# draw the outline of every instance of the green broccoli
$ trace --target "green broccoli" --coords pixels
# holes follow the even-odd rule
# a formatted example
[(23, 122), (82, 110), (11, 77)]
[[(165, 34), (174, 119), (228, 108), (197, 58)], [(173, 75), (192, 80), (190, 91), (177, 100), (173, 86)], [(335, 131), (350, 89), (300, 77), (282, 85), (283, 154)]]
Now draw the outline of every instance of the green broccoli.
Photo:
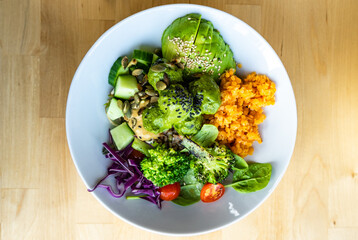
[(153, 182), (156, 186), (160, 187), (180, 181), (186, 174), (190, 167), (190, 161), (194, 158), (190, 155), (187, 155), (183, 153), (178, 152), (171, 148), (166, 148), (165, 145), (158, 145), (156, 148), (148, 150), (151, 157), (145, 157), (140, 163), (143, 174), (146, 178)]
[(191, 161), (190, 168), (194, 169), (196, 175), (199, 180), (203, 183), (207, 183), (207, 182), (215, 184), (224, 180), (228, 175), (230, 166), (234, 163), (235, 159), (234, 154), (224, 145), (218, 145), (216, 142), (211, 148), (204, 148), (192, 141), (184, 137), (181, 144), (191, 153), (197, 158)]

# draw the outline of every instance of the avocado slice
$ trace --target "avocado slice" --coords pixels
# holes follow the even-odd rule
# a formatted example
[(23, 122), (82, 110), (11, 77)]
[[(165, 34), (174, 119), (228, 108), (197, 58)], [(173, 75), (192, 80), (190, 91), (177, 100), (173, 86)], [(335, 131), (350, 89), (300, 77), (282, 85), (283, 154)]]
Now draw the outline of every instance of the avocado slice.
[(193, 118), (188, 118), (183, 121), (180, 122), (175, 124), (174, 127), (177, 132), (181, 135), (193, 135), (197, 133), (200, 129), (204, 120), (203, 116), (201, 114), (200, 116)]
[(212, 41), (210, 52), (215, 54), (211, 55), (213, 56), (212, 60), (213, 66), (209, 67), (207, 71), (211, 71), (214, 78), (218, 77), (223, 73), (225, 69), (236, 68), (236, 64), (234, 58), (233, 59), (233, 54), (228, 44), (225, 43), (222, 37), (217, 30), (213, 32), (213, 43)]
[(212, 76), (208, 75), (203, 75), (203, 76), (196, 80), (191, 82), (189, 85), (189, 88), (192, 95), (199, 99), (200, 96), (200, 101), (196, 102), (200, 107), (201, 113), (204, 114), (215, 114), (219, 108), (221, 104), (221, 99), (219, 86), (217, 85)]
[(143, 123), (143, 127), (148, 131), (156, 134), (159, 133), (163, 132), (171, 128), (172, 124), (171, 123), (167, 121), (167, 114), (160, 109), (157, 102), (151, 106), (144, 109), (142, 116)]
[(208, 61), (207, 58), (209, 54), (209, 50), (207, 51), (206, 47), (210, 47), (212, 39), (212, 35), (213, 31), (214, 28), (212, 23), (211, 22), (204, 19), (201, 19), (199, 27), (198, 32), (195, 39), (194, 45), (191, 50), (186, 62), (186, 68), (184, 72), (185, 75), (190, 75), (199, 72), (203, 72), (205, 63)]
[(201, 18), (201, 15), (196, 13), (192, 13), (184, 16), (173, 21), (173, 23), (167, 27), (164, 32), (161, 39), (162, 45), (162, 49), (163, 57), (170, 61), (180, 58), (180, 59), (186, 57), (192, 46), (195, 40), (198, 30)]

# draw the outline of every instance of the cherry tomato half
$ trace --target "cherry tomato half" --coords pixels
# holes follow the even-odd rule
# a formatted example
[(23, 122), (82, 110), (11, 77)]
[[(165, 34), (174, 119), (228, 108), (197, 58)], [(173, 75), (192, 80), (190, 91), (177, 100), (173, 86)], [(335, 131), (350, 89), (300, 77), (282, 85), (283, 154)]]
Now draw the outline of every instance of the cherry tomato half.
[(225, 191), (225, 187), (221, 184), (220, 183), (216, 184), (208, 183), (204, 185), (201, 191), (200, 197), (202, 201), (207, 203), (209, 202), (213, 202), (217, 200), (222, 197)]
[(171, 201), (175, 199), (179, 196), (180, 190), (180, 186), (179, 182), (176, 182), (176, 183), (164, 186), (159, 189), (160, 193), (161, 193), (160, 198), (165, 201)]

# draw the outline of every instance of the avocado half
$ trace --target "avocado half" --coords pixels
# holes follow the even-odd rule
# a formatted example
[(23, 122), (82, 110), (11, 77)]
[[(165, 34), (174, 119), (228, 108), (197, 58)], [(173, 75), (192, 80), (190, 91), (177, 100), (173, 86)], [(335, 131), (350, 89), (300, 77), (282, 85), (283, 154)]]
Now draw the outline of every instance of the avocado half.
[(236, 64), (231, 49), (224, 41), (218, 30), (214, 29), (213, 24), (209, 21), (201, 18), (201, 15), (196, 13), (191, 13), (175, 20), (172, 24), (167, 27), (162, 36), (162, 47), (163, 57), (171, 61), (181, 61), (184, 65), (184, 75), (189, 77), (197, 73), (203, 73), (212, 75), (214, 79), (218, 79), (221, 74), (226, 70), (231, 68), (235, 68)]

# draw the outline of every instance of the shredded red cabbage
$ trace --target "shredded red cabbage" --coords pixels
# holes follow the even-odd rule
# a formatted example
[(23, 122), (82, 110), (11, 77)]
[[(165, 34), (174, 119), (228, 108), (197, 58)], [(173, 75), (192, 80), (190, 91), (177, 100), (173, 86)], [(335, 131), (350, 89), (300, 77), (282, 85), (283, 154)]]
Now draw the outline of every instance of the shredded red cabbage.
[[(93, 189), (88, 189), (89, 192), (93, 192), (96, 188), (105, 188), (113, 197), (118, 198), (122, 197), (129, 188), (130, 188), (131, 193), (135, 195), (146, 194), (146, 196), (140, 198), (144, 199), (155, 204), (161, 209), (161, 202), (159, 188), (154, 185), (151, 181), (145, 178), (140, 170), (137, 162), (129, 157), (133, 150), (130, 143), (127, 147), (120, 151), (116, 151), (111, 148), (107, 143), (103, 143), (104, 148), (109, 152), (105, 154), (105, 157), (113, 161), (113, 163), (107, 170), (107, 175), (103, 178), (95, 185)], [(105, 180), (112, 175), (115, 180), (115, 186), (112, 186), (101, 183)], [(110, 134), (110, 145), (112, 141)]]

